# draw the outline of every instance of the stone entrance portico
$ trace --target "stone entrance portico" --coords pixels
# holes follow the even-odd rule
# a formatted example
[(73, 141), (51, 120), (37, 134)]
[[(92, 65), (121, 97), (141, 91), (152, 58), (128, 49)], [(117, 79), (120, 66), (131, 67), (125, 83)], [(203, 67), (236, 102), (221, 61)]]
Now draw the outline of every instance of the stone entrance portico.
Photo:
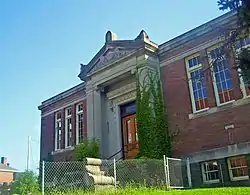
[[(79, 76), (82, 80), (86, 82), (87, 106), (87, 120), (88, 137), (93, 138), (97, 138), (100, 142), (102, 158), (108, 158), (122, 149), (124, 141), (123, 138), (120, 110), (120, 106), (132, 102), (136, 101), (136, 71), (139, 67), (142, 71), (139, 77), (139, 80), (143, 80), (148, 71), (159, 69), (159, 62), (155, 52), (157, 50), (158, 46), (150, 40), (147, 34), (143, 30), (135, 40), (117, 40), (115, 34), (109, 31), (106, 35), (106, 43), (91, 61), (86, 65), (82, 65), (81, 72)], [(123, 151), (113, 157), (120, 158), (123, 156)]]

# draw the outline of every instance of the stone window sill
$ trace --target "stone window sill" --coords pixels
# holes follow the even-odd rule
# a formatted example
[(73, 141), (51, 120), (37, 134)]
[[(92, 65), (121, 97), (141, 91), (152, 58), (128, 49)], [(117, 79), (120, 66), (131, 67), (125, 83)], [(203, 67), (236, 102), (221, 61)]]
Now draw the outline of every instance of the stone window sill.
[(235, 100), (222, 104), (217, 107), (215, 107), (203, 110), (199, 112), (189, 114), (188, 117), (190, 119), (194, 119), (204, 116), (208, 115), (222, 111), (226, 110), (226, 109), (235, 107), (243, 105), (248, 104), (250, 103), (250, 97), (248, 97), (250, 96), (246, 97), (242, 99), (240, 99), (236, 101)]
[(249, 179), (249, 176), (243, 176), (239, 177), (236, 177), (231, 179), (232, 181), (236, 181), (247, 180)]
[(204, 181), (204, 184), (212, 184), (219, 183), (221, 181), (218, 179), (216, 180)]
[(74, 146), (70, 147), (67, 148), (54, 151), (50, 154), (54, 155), (60, 153), (61, 153), (74, 150)]

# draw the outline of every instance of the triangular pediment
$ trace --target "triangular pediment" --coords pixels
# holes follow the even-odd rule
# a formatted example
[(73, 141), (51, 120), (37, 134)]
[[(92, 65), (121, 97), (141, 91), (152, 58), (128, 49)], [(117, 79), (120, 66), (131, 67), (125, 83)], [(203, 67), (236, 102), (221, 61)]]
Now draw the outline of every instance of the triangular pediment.
[(118, 47), (107, 47), (103, 54), (99, 56), (93, 65), (93, 69), (92, 67), (91, 72), (92, 72), (105, 66), (120, 59), (125, 57), (130, 54), (131, 54), (136, 51), (137, 48), (129, 48), (117, 46)]
[(81, 71), (79, 75), (78, 76), (82, 79), (80, 80), (86, 81), (87, 75), (88, 75), (93, 72), (114, 62), (124, 58), (129, 55), (144, 47), (146, 43), (152, 45), (154, 46), (152, 47), (157, 47), (156, 43), (151, 42), (147, 34), (143, 31), (133, 40), (116, 40), (116, 35), (110, 31), (106, 33), (106, 42), (102, 48), (99, 51), (86, 66), (81, 64)]

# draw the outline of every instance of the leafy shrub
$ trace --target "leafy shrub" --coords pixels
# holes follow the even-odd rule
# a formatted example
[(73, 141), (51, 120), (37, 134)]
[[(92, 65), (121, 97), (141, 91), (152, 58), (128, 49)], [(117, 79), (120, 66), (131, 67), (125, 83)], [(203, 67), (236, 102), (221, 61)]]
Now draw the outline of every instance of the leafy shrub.
[(3, 195), (9, 195), (10, 185), (9, 183), (3, 182), (5, 183), (0, 183), (0, 194)]
[(75, 151), (74, 149), (75, 155), (75, 157), (77, 161), (83, 161), (86, 157), (95, 158), (100, 158), (99, 147), (99, 143), (96, 139), (92, 139), (90, 140), (86, 138), (81, 142), (81, 143), (75, 146)]
[(39, 189), (39, 185), (37, 179), (37, 177), (35, 173), (31, 171), (26, 171), (22, 173), (20, 173), (20, 175), (19, 180), (16, 181), (12, 183), (11, 188), (11, 194), (15, 194), (26, 195), (30, 193), (32, 194), (34, 193), (38, 193)]

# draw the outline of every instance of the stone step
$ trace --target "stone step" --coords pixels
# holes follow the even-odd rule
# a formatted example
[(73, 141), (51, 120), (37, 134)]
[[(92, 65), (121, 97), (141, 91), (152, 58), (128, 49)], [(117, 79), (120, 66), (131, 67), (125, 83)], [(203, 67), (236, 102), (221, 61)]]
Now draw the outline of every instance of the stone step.
[(94, 184), (99, 185), (113, 185), (115, 184), (115, 180), (114, 177), (111, 177), (103, 175), (94, 175), (90, 173), (88, 173), (94, 180)]
[(105, 172), (104, 171), (100, 171), (100, 175), (105, 175)]
[(91, 173), (92, 174), (97, 175), (101, 175), (101, 173), (100, 166), (98, 165), (89, 165), (85, 166), (87, 171)]
[[(102, 161), (101, 159), (90, 158), (86, 158), (87, 160), (87, 164), (86, 169), (88, 173), (88, 175), (92, 177), (94, 181), (95, 190), (98, 191), (108, 189), (115, 189), (115, 181), (114, 177), (109, 176), (105, 176), (105, 171), (101, 171), (101, 167)], [(120, 182), (116, 182), (117, 186), (119, 183)]]
[(101, 159), (93, 158), (86, 158), (87, 164), (88, 165), (97, 165), (95, 166), (99, 165), (99, 167), (102, 163), (102, 160)]

